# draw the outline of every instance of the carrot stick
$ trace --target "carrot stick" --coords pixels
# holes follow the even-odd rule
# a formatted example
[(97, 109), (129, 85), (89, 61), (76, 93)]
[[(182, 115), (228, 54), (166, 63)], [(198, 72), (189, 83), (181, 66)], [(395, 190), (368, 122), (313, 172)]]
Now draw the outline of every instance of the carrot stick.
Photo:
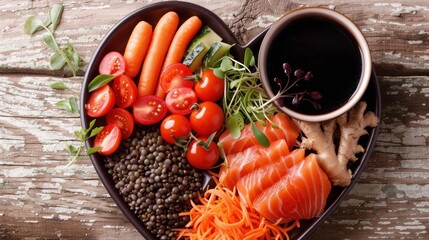
[[(199, 31), (202, 25), (202, 21), (196, 16), (193, 16), (188, 19), (180, 26), (175, 35), (173, 39), (163, 64), (163, 69), (172, 64), (181, 62), (184, 55), (187, 47), (191, 41)], [(159, 84), (158, 84), (155, 95), (161, 98), (165, 98), (166, 94)]]
[(138, 96), (152, 95), (154, 94), (158, 81), (163, 62), (171, 42), (176, 32), (178, 26), (179, 20), (177, 13), (170, 11), (162, 16), (158, 22), (153, 32), (151, 42), (147, 54), (143, 63), (142, 70), (139, 81), (138, 86)]
[(141, 65), (145, 57), (151, 40), (152, 34), (152, 26), (148, 23), (144, 21), (140, 21), (134, 28), (129, 38), (123, 55), (125, 62), (126, 69), (124, 74), (130, 77), (130, 78), (134, 78), (138, 73), (141, 68)]

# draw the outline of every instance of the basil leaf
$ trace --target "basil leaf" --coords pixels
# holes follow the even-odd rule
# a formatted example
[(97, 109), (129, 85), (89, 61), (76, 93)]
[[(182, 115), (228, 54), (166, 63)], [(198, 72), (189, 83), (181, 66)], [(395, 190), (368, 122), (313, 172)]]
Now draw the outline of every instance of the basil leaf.
[(52, 24), (52, 30), (54, 31), (58, 25), (61, 19), (64, 8), (63, 5), (59, 4), (54, 4), (51, 8), (49, 13)]
[(92, 130), (90, 136), (88, 138), (94, 137), (95, 136), (100, 132), (102, 131), (103, 127), (102, 125), (101, 127), (97, 127)]
[(270, 145), (270, 143), (268, 139), (264, 133), (252, 122), (251, 124), (251, 128), (254, 135), (259, 143), (264, 147), (269, 147)]
[(97, 89), (102, 86), (103, 86), (113, 80), (116, 77), (113, 75), (101, 74), (97, 76), (89, 83), (88, 87), (88, 91), (91, 92)]
[(60, 100), (62, 101), (58, 101), (55, 105), (63, 109), (64, 109), (69, 112), (71, 111), (71, 107), (69, 102), (64, 100)]
[(44, 42), (52, 49), (55, 51), (57, 51), (57, 48), (55, 40), (54, 40), (52, 35), (50, 34), (45, 34), (43, 37)]
[(95, 147), (89, 148), (86, 152), (87, 157), (88, 156), (92, 154), (95, 154), (100, 148), (101, 150), (101, 146), (99, 146)]
[(56, 52), (51, 56), (50, 61), (50, 65), (51, 69), (55, 70), (59, 70), (63, 68), (63, 67), (66, 63), (65, 59), (57, 52)]
[(52, 84), (49, 86), (53, 89), (60, 90), (65, 90), (69, 88), (62, 82), (57, 82)]
[(42, 29), (44, 25), (42, 21), (42, 20), (35, 16), (30, 16), (26, 21), (24, 25), (24, 33), (31, 35), (36, 32)]
[(71, 107), (71, 113), (78, 113), (79, 111), (77, 104), (76, 98), (74, 97), (70, 97), (69, 99), (69, 103)]

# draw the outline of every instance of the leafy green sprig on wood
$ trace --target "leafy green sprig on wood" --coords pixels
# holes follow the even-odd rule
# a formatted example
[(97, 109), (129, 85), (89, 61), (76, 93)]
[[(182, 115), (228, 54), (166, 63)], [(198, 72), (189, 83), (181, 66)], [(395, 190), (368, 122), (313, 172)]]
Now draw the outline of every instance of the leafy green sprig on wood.
[(50, 67), (54, 70), (61, 70), (66, 64), (68, 67), (74, 76), (75, 76), (81, 64), (82, 59), (79, 55), (74, 48), (72, 44), (67, 43), (65, 47), (60, 47), (54, 36), (54, 32), (60, 22), (64, 8), (62, 4), (54, 4), (49, 11), (49, 12), (44, 21), (37, 17), (33, 16), (28, 17), (25, 23), (24, 28), (24, 32), (29, 35), (32, 35), (37, 32), (45, 29), (47, 33), (43, 37), (44, 42), (52, 49), (55, 51), (50, 60)]

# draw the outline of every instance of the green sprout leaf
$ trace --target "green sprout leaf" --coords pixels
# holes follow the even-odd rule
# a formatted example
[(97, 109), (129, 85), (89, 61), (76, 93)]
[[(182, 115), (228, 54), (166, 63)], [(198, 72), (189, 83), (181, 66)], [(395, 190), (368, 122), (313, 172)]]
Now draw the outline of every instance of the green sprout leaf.
[(62, 82), (57, 82), (52, 84), (49, 86), (53, 89), (58, 90), (65, 90), (69, 88)]
[(76, 98), (75, 97), (71, 97), (69, 98), (69, 102), (71, 109), (71, 111), (69, 112), (74, 113), (78, 113), (79, 111)]
[(251, 66), (255, 66), (255, 60), (252, 50), (250, 48), (246, 48), (244, 57), (243, 64), (247, 67)]
[(251, 128), (254, 135), (259, 143), (264, 147), (269, 147), (270, 145), (270, 143), (268, 139), (264, 133), (258, 128), (254, 122), (251, 123)]
[(68, 101), (64, 100), (59, 100), (61, 101), (58, 101), (55, 105), (61, 108), (67, 110), (65, 111), (70, 112), (72, 111), (71, 108), (70, 103)]
[(103, 127), (101, 127), (103, 126), (92, 129), (91, 133), (89, 137), (90, 138), (96, 136), (98, 133), (102, 131)]
[(94, 154), (100, 149), (102, 148), (99, 146), (90, 148), (86, 151), (86, 155), (88, 155), (88, 156), (92, 154)]
[(54, 70), (58, 70), (62, 69), (67, 62), (66, 61), (60, 53), (56, 52), (51, 56), (50, 61), (50, 68)]

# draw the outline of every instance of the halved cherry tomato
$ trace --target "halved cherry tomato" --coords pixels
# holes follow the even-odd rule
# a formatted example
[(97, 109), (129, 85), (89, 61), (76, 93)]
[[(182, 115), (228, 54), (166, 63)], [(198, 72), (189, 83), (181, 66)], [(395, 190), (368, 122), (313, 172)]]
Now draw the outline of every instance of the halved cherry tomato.
[(113, 153), (117, 150), (119, 146), (121, 141), (122, 135), (120, 128), (115, 124), (107, 124), (96, 136), (94, 140), (94, 147), (100, 146), (101, 147), (98, 151), (100, 154), (105, 155), (109, 155)]
[(199, 104), (195, 110), (193, 110), (190, 116), (190, 122), (193, 130), (201, 136), (209, 136), (213, 133), (219, 130), (223, 127), (224, 121), (224, 115), (223, 111), (217, 103), (209, 101)]
[(121, 129), (122, 135), (122, 139), (126, 139), (132, 134), (134, 127), (134, 122), (133, 117), (130, 112), (129, 113), (126, 109), (118, 108), (114, 108), (107, 114), (106, 119), (106, 123), (109, 124), (115, 124)]
[(163, 139), (167, 142), (171, 144), (175, 144), (176, 143), (175, 138), (177, 139), (188, 136), (190, 134), (191, 130), (191, 125), (189, 121), (186, 117), (176, 114), (172, 114), (174, 115), (167, 116), (162, 122), (160, 128), (161, 135)]
[(125, 75), (121, 75), (117, 77), (116, 77), (113, 82), (113, 90), (115, 91), (116, 99), (116, 105), (122, 108), (127, 108), (132, 105), (135, 101), (137, 97), (137, 87), (133, 80), (129, 77)]
[(116, 99), (115, 94), (111, 87), (110, 86), (106, 84), (92, 92), (87, 103), (85, 105), (85, 109), (87, 110), (87, 114), (91, 117), (97, 118), (105, 115), (114, 107)]
[(99, 73), (102, 74), (115, 75), (117, 76), (123, 74), (125, 70), (125, 61), (123, 57), (119, 52), (113, 51), (105, 55), (100, 63), (99, 68)]
[(185, 115), (191, 113), (192, 109), (191, 108), (197, 101), (197, 97), (193, 89), (192, 88), (184, 87), (180, 87), (178, 88), (174, 88), (170, 90), (167, 94), (165, 101), (168, 109), (171, 113), (176, 114)]
[(133, 105), (133, 113), (135, 121), (139, 123), (144, 125), (148, 125), (156, 123), (163, 119), (167, 113), (167, 108), (164, 100), (160, 98), (153, 95), (149, 95), (143, 96), (137, 98)]
[(194, 89), (197, 96), (200, 100), (205, 101), (216, 101), (223, 97), (224, 91), (224, 86), (225, 84), (224, 79), (220, 78), (215, 75), (211, 69), (206, 69), (208, 70), (204, 70), (200, 81), (195, 84)]
[(192, 76), (192, 73), (190, 69), (185, 65), (181, 63), (175, 63), (166, 67), (163, 71), (160, 78), (160, 83), (161, 87), (164, 91), (168, 93), (171, 89), (179, 87), (185, 87), (192, 88), (194, 83), (190, 80), (185, 80), (184, 78)]
[(200, 141), (192, 140), (187, 150), (186, 156), (189, 163), (192, 166), (199, 169), (209, 169), (213, 167), (217, 162), (219, 160), (220, 152), (219, 148), (212, 140), (208, 146), (208, 150), (198, 143), (201, 141), (205, 143), (207, 140), (206, 138), (202, 138), (198, 140)]

